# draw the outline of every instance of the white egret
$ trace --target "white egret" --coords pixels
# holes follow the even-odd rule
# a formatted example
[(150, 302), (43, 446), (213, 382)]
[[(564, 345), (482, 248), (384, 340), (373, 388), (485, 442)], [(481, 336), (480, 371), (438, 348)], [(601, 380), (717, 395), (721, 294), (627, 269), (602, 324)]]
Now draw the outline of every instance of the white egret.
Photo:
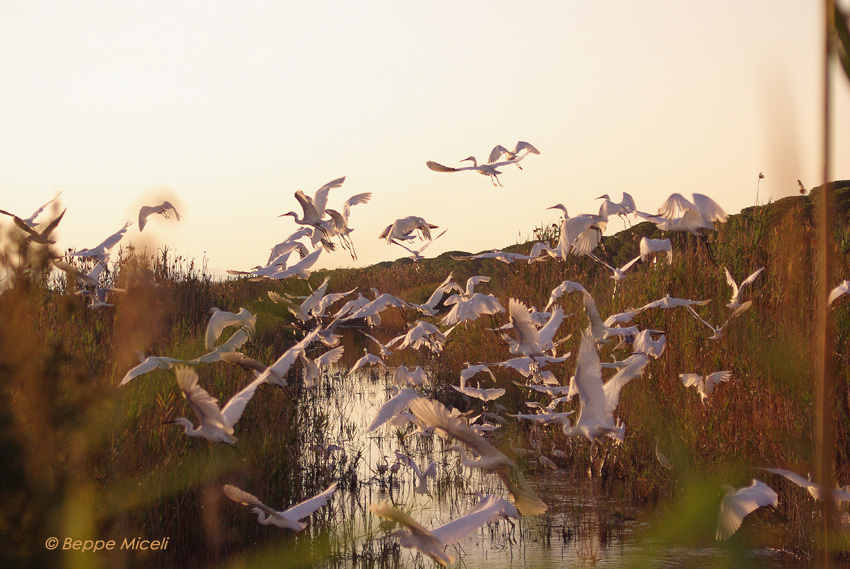
[(126, 233), (128, 228), (133, 224), (129, 220), (123, 227), (95, 247), (88, 249), (83, 249), (72, 253), (68, 256), (75, 257), (93, 258), (104, 263), (108, 261), (111, 251), (121, 240)]
[[(666, 334), (653, 330), (646, 329), (639, 332), (634, 338), (632, 345), (633, 354), (644, 354), (656, 358), (660, 357), (666, 349)], [(660, 334), (659, 339), (652, 339), (652, 333)]]
[(286, 510), (276, 511), (267, 506), (256, 497), (233, 485), (224, 485), (224, 492), (227, 497), (236, 502), (252, 508), (251, 512), (257, 515), (259, 523), (266, 525), (274, 525), (283, 529), (288, 529), (298, 532), (306, 528), (306, 523), (299, 521), (306, 518), (327, 504), (337, 489), (337, 483), (335, 482), (319, 494), (297, 504)]
[(244, 355), (241, 352), (233, 351), (223, 352), (219, 353), (220, 360), (252, 371), (255, 373), (255, 377), (267, 370), (269, 366), (257, 360)]
[(364, 367), (369, 366), (378, 365), (385, 368), (387, 367), (386, 363), (380, 357), (370, 353), (364, 348), (364, 356), (357, 360), (354, 365), (350, 368), (349, 373), (352, 373)]
[(564, 319), (564, 313), (559, 307), (554, 310), (545, 325), (539, 327), (535, 324), (527, 307), (521, 302), (511, 297), (509, 301), (509, 318), (518, 340), (509, 340), (509, 350), (511, 354), (527, 356), (541, 355), (545, 352), (554, 349), (554, 337)]
[(445, 438), (451, 436), (473, 449), (479, 456), (475, 459), (469, 459), (463, 447), (456, 445), (451, 448), (460, 454), (462, 465), (471, 468), (477, 468), (496, 473), (513, 497), (517, 508), (523, 515), (541, 515), (547, 510), (547, 506), (536, 494), (514, 463), (485, 439), (476, 433), (461, 419), (452, 415), (447, 408), (440, 403), (423, 397), (410, 400), (409, 406), (412, 413), (427, 426), (435, 428), (436, 432)]
[(295, 192), (295, 197), (301, 206), (303, 213), (303, 217), (299, 218), (296, 212), (292, 211), (280, 215), (279, 217), (288, 216), (292, 216), (295, 222), (300, 225), (309, 225), (316, 228), (320, 228), (325, 217), (325, 211), (328, 199), (328, 193), (332, 189), (341, 187), (345, 180), (345, 177), (340, 177), (329, 182), (318, 189), (315, 193), (313, 197), (306, 195), (303, 191), (299, 190)]
[(667, 253), (667, 264), (672, 264), (673, 255), (672, 244), (670, 238), (660, 239), (650, 239), (642, 236), (639, 247), (641, 260), (645, 262), (650, 255), (662, 253)]
[(666, 295), (666, 296), (658, 300), (648, 303), (639, 309), (642, 311), (657, 308), (666, 309), (684, 306), (691, 306), (695, 305), (702, 306), (709, 303), (710, 299), (701, 301), (676, 298)]
[(697, 320), (701, 322), (711, 330), (712, 334), (708, 339), (717, 340), (721, 338), (726, 327), (732, 320), (747, 311), (752, 306), (753, 302), (752, 300), (744, 302), (734, 310), (723, 324), (718, 327), (711, 324), (705, 320), (694, 310), (692, 306), (686, 306), (686, 308)]
[(218, 400), (214, 398), (198, 384), (198, 374), (189, 367), (177, 367), (175, 371), (178, 385), (184, 397), (199, 420), (199, 427), (194, 427), (191, 421), (182, 417), (168, 422), (183, 426), (186, 436), (205, 438), (213, 442), (235, 443), (234, 428), (257, 389), (265, 380), (261, 377), (254, 380), (230, 399), (223, 408), (219, 408)]
[(169, 370), (176, 364), (184, 362), (176, 358), (153, 356), (149, 356), (145, 359), (140, 352), (139, 357), (140, 364), (130, 369), (124, 376), (120, 382), (119, 386), (125, 385), (135, 378), (147, 373), (156, 369)]
[(431, 240), (426, 240), (425, 243), (416, 249), (411, 248), (399, 241), (393, 241), (392, 243), (401, 247), (410, 253), (410, 257), (414, 262), (418, 262), (425, 258), (421, 253), (431, 245), (436, 240), (443, 236), (447, 232), (447, 228)]
[(55, 267), (74, 277), (80, 282), (85, 285), (95, 287), (98, 285), (98, 276), (104, 271), (106, 267), (104, 263), (97, 261), (93, 269), (87, 272), (85, 272), (70, 264), (54, 258), (53, 263)]
[(728, 382), (731, 378), (731, 371), (719, 371), (704, 377), (700, 375), (691, 373), (685, 374), (680, 374), (679, 378), (685, 387), (695, 387), (700, 395), (703, 405), (713, 393), (717, 385), (723, 382)]
[(213, 350), (194, 359), (188, 362), (189, 364), (206, 363), (214, 363), (222, 360), (222, 354), (233, 352), (243, 346), (249, 339), (249, 335), (246, 329), (240, 329), (235, 332), (224, 342), (216, 346)]
[(455, 260), (470, 260), (493, 259), (506, 264), (511, 264), (517, 261), (523, 260), (530, 261), (535, 260), (536, 256), (532, 257), (532, 256), (518, 253), (514, 253), (498, 250), (492, 250), (487, 252), (473, 255), (451, 255), (451, 258)]
[(497, 176), (503, 173), (497, 169), (510, 164), (516, 164), (521, 158), (506, 161), (483, 164), (479, 165), (474, 155), (461, 160), (461, 162), (468, 161), (472, 162), (472, 166), (456, 167), (449, 167), (433, 161), (427, 161), (426, 166), (433, 171), (438, 172), (448, 172), (475, 171), (482, 175), (490, 177), (494, 186), (503, 187)]
[(566, 260), (567, 256), (572, 253), (578, 256), (586, 255), (594, 250), (600, 242), (607, 225), (607, 218), (599, 215), (589, 214), (583, 214), (570, 218), (566, 208), (563, 204), (557, 204), (546, 209), (558, 209), (562, 211), (563, 217), (561, 221), (559, 242), (556, 248), (556, 256)]
[(138, 225), (140, 233), (143, 230), (147, 222), (147, 218), (151, 215), (158, 214), (163, 216), (164, 218), (169, 219), (168, 211), (172, 211), (177, 221), (180, 221), (180, 214), (172, 204), (168, 201), (164, 201), (160, 204), (155, 206), (141, 206), (139, 213)]
[(437, 313), (437, 307), (440, 303), (446, 291), (450, 290), (449, 286), (452, 282), (453, 275), (451, 272), (442, 283), (434, 290), (425, 303), (421, 304), (409, 304), (425, 316), (435, 316)]
[(452, 307), (449, 311), (441, 320), (440, 324), (449, 326), (476, 319), (483, 315), (504, 312), (504, 309), (495, 296), (474, 292), (474, 287), (481, 283), (486, 283), (490, 281), (490, 276), (473, 276), (468, 279), (464, 291), (454, 294), (445, 300), (445, 305)]
[(397, 368), (393, 375), (392, 384), (399, 387), (410, 386), (417, 386), (430, 381), (426, 372), (421, 366), (418, 366), (412, 371), (403, 365)]
[(57, 241), (51, 237), (52, 233), (62, 219), (67, 210), (66, 208), (55, 218), (46, 224), (41, 228), (37, 230), (26, 223), (17, 216), (13, 216), (13, 222), (16, 226), (27, 234), (26, 240), (45, 245), (53, 244)]
[(424, 347), (428, 348), (432, 353), (437, 354), (441, 353), (445, 344), (447, 341), (447, 337), (454, 328), (454, 326), (445, 332), (441, 332), (438, 327), (433, 324), (420, 319), (415, 324), (411, 326), (407, 333), (399, 336), (389, 341), (387, 347), (395, 347), (399, 350), (409, 347), (416, 349)]
[(564, 281), (551, 291), (549, 299), (544, 309), (547, 310), (561, 297), (565, 294), (572, 292), (586, 292), (585, 288), (579, 283), (571, 281)]
[(425, 469), (420, 468), (418, 464), (409, 456), (396, 452), (397, 459), (408, 466), (412, 469), (417, 481), (414, 487), (415, 494), (427, 494), (427, 481), (429, 477), (435, 477), (437, 473), (437, 462), (431, 461)]
[[(824, 500), (824, 494), (822, 486), (791, 471), (783, 469), (760, 467), (760, 469), (774, 474), (780, 475), (797, 485), (805, 489), (815, 500)], [(843, 489), (835, 489), (830, 492), (831, 497), (836, 502), (850, 502), (850, 492)]]
[(771, 506), (778, 507), (778, 497), (777, 493), (761, 481), (753, 479), (752, 484), (737, 490), (730, 486), (724, 486), (726, 493), (721, 502), (717, 520), (716, 540), (720, 541), (728, 539), (737, 532), (746, 516), (760, 507)]
[(390, 225), (385, 228), (383, 232), (379, 235), (379, 239), (386, 239), (387, 243), (389, 244), (395, 241), (408, 241), (414, 239), (414, 231), (417, 231), (421, 239), (428, 240), (432, 239), (430, 230), (438, 228), (439, 226), (427, 222), (424, 218), (416, 216), (409, 216), (397, 219)]
[(369, 425), (363, 430), (362, 434), (366, 434), (373, 431), (393, 417), (399, 414), (408, 407), (409, 403), (416, 398), (421, 397), (419, 393), (413, 390), (404, 388), (406, 389), (397, 389), (393, 397), (382, 405)]
[(613, 272), (611, 278), (617, 281), (621, 280), (625, 278), (625, 272), (641, 259), (639, 255), (619, 268), (616, 268), (603, 261), (592, 253), (588, 253), (588, 256), (592, 259), (600, 263)]
[(35, 210), (33, 214), (27, 218), (21, 218), (7, 211), (0, 209), (0, 213), (9, 216), (18, 220), (23, 224), (30, 228), (35, 228), (37, 224), (36, 220), (41, 213), (45, 210), (47, 206), (54, 202), (60, 196), (62, 192), (60, 191), (50, 200)]
[(312, 342), (317, 340), (322, 326), (316, 326), (313, 330), (308, 333), (304, 338), (289, 348), (270, 366), (259, 377), (268, 381), (269, 383), (281, 386), (287, 386), (286, 375), (291, 367)]
[(740, 301), (744, 286), (753, 283), (757, 277), (761, 274), (765, 267), (762, 267), (750, 275), (739, 285), (735, 281), (726, 267), (724, 269), (727, 284), (732, 288), (732, 293), (730, 301), (726, 306), (732, 309), (737, 309), (742, 305)]
[(242, 306), (237, 313), (223, 311), (215, 306), (208, 311), (212, 314), (208, 323), (205, 336), (205, 348), (211, 348), (221, 335), (224, 329), (231, 326), (236, 326), (247, 331), (249, 336), (254, 334), (256, 323), (256, 316)]
[(332, 236), (338, 236), (343, 247), (347, 249), (351, 255), (352, 259), (357, 259), (353, 244), (349, 236), (354, 230), (348, 226), (348, 221), (350, 213), (350, 208), (354, 205), (364, 204), (369, 202), (372, 194), (369, 192), (357, 194), (345, 201), (342, 212), (332, 209), (326, 209), (326, 212), (331, 219), (332, 223), (331, 230), (326, 231)]
[(370, 511), (380, 517), (400, 524), (403, 528), (393, 532), (402, 547), (414, 548), (429, 556), (442, 566), (447, 566), (455, 561), (455, 557), (445, 551), (445, 546), (461, 541), (470, 535), (480, 527), (504, 517), (519, 517), (517, 509), (503, 499), (492, 495), (483, 497), (479, 503), (463, 516), (432, 530), (428, 530), (409, 516), (386, 502), (378, 504), (369, 504)]
[(322, 369), (338, 362), (342, 357), (344, 350), (344, 346), (340, 346), (326, 351), (317, 358), (310, 358), (306, 356), (305, 351), (301, 351), (299, 355), (304, 371), (304, 384), (306, 388), (312, 388), (317, 387), (320, 383)]
[(496, 379), (493, 373), (490, 369), (486, 364), (471, 365), (471, 364), (467, 362), (463, 365), (467, 366), (462, 370), (460, 372), (460, 378), (465, 381), (478, 374), (479, 373), (485, 372), (489, 374), (491, 379), (495, 384)]
[(574, 380), (581, 404), (579, 417), (572, 426), (564, 424), (563, 431), (568, 436), (583, 436), (594, 443), (601, 443), (604, 436), (608, 436), (620, 442), (624, 441), (625, 426), (614, 420), (612, 413), (618, 402), (619, 390), (606, 394), (603, 385), (600, 361), (593, 337), (589, 330), (585, 330), (582, 335)]
[(633, 214), (636, 210), (636, 204), (633, 197), (629, 194), (623, 191), (623, 199), (618, 203), (613, 202), (608, 194), (604, 194), (595, 199), (604, 200), (600, 210), (600, 215), (607, 218), (612, 215), (617, 215), (621, 217), (625, 217), (629, 214)]
[(486, 402), (492, 401), (501, 397), (507, 392), (504, 388), (485, 389), (479, 388), (473, 388), (466, 385), (466, 382), (462, 377), (460, 386), (451, 385), (452, 388), (463, 394), (480, 400)]
[[(513, 161), (520, 170), (522, 168), (519, 162), (529, 154), (534, 154), (539, 155), (540, 153), (534, 146), (527, 142), (523, 141), (518, 141), (512, 151), (500, 145), (495, 146), (488, 157), (488, 163), (495, 163), (503, 156), (509, 161)], [(525, 153), (522, 153), (524, 149)]]
[(722, 222), (727, 221), (728, 217), (726, 213), (716, 202), (706, 195), (696, 193), (692, 194), (693, 201), (688, 200), (678, 193), (672, 193), (658, 209), (658, 215), (669, 220), (673, 220), (686, 215), (688, 211), (696, 211), (708, 224), (715, 221)]
[(377, 294), (377, 289), (372, 290), (376, 294), (376, 298), (355, 311), (351, 312), (341, 320), (346, 321), (361, 319), (367, 319), (370, 325), (375, 326), (380, 325), (380, 319), (379, 314), (390, 307), (395, 307), (401, 309), (409, 305), (408, 303), (399, 297), (387, 293)]
[[(283, 280), (292, 277), (304, 279), (308, 278), (310, 273), (309, 269), (316, 263), (323, 250), (317, 249), (289, 267), (280, 269), (273, 273), (261, 276), (264, 278), (279, 280)], [(251, 279), (254, 280), (262, 280), (260, 279)]]

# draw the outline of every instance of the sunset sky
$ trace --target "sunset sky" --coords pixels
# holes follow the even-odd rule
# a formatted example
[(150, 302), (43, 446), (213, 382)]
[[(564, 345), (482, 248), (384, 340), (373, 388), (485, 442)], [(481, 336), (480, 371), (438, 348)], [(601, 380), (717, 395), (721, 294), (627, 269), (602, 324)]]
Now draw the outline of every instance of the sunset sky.
[[(529, 2), (144, 2), (6, 2), (0, 3), (0, 157), (0, 207), (25, 217), (60, 190), (67, 213), (58, 230), (61, 247), (92, 247), (138, 215), (138, 206), (169, 198), (184, 216), (180, 224), (154, 218), (141, 236), (133, 226), (127, 240), (153, 247), (165, 243), (185, 257), (206, 258), (213, 269), (246, 268), (266, 262), (270, 248), (298, 227), (281, 213), (300, 209), (292, 194), (299, 188), (310, 194), (333, 178), (348, 176), (342, 188), (331, 191), (330, 208), (357, 192), (373, 192), (372, 203), (354, 207), (350, 222), (361, 265), (401, 257), (405, 252), (376, 238), (395, 218), (417, 214), (449, 231), (426, 251), (428, 257), (447, 250), (479, 251), (527, 240), (535, 226), (558, 220), (549, 206), (562, 202), (572, 214), (598, 211), (600, 194), (632, 193), (640, 209), (653, 212), (671, 192), (709, 194), (731, 214), (755, 203), (757, 177), (762, 171), (761, 200), (793, 194), (799, 178), (809, 188), (820, 184), (821, 14), (818, 2)], [(523, 161), (523, 169), (505, 168), (501, 189), (476, 173), (435, 173), (425, 167), (427, 159), (451, 165), (472, 154), (483, 162), (495, 144), (511, 145), (525, 139), (542, 152)], [(835, 68), (833, 179), (850, 178), (850, 92), (846, 78)], [(318, 266), (352, 266), (352, 259), (341, 251), (323, 256)]]

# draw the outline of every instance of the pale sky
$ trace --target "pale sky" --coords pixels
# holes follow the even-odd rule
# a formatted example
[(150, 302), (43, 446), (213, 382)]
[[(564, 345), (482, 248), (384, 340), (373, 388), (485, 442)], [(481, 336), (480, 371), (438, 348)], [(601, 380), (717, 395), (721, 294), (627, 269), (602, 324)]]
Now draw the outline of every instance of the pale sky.
[[(425, 252), (428, 257), (449, 250), (478, 251), (525, 241), (536, 225), (555, 222), (559, 215), (546, 207), (562, 202), (572, 214), (598, 211), (597, 195), (631, 193), (641, 210), (653, 212), (671, 192), (709, 194), (731, 214), (755, 203), (757, 175), (762, 171), (761, 199), (793, 194), (799, 177), (808, 188), (820, 184), (821, 14), (819, 2), (582, 2), (562, 1), (525, 3), (473, 2), (9, 2), (0, 2), (0, 157), (0, 207), (25, 217), (60, 190), (67, 213), (59, 228), (59, 246), (92, 247), (138, 215), (138, 207), (168, 197), (184, 215), (180, 224), (153, 217), (142, 235), (149, 246), (165, 243), (186, 258), (208, 256), (210, 268), (246, 268), (266, 262), (270, 248), (298, 228), (290, 218), (277, 215), (300, 209), (292, 194), (300, 188), (309, 194), (333, 178), (348, 176), (342, 188), (331, 190), (329, 207), (338, 207), (352, 194), (372, 191), (372, 203), (353, 207), (350, 223), (361, 266), (404, 256), (404, 251), (376, 238), (396, 218), (417, 214), (449, 231)], [(523, 161), (523, 169), (505, 168), (501, 189), (473, 172), (439, 173), (426, 169), (427, 159), (453, 166), (471, 154), (483, 162), (495, 144), (513, 147), (517, 140), (529, 141), (542, 152)], [(833, 179), (850, 178), (850, 90), (841, 72), (835, 74)], [(352, 266), (352, 259), (342, 250), (322, 257), (318, 267)], [(135, 226), (126, 239), (141, 243)]]

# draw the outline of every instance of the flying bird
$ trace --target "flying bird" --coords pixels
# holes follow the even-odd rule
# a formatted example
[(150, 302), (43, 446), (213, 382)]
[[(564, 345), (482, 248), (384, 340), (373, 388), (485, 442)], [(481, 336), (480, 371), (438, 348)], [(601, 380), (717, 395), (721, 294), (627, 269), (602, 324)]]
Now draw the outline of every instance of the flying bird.
[(777, 493), (761, 481), (753, 479), (752, 484), (737, 490), (731, 486), (725, 485), (726, 493), (721, 502), (717, 520), (716, 540), (721, 541), (730, 538), (740, 527), (745, 517), (760, 507), (773, 506), (778, 506), (778, 497)]
[(205, 336), (205, 346), (207, 349), (212, 348), (215, 343), (221, 335), (224, 329), (231, 326), (236, 326), (247, 331), (249, 336), (254, 334), (256, 323), (256, 316), (246, 309), (241, 307), (237, 313), (223, 311), (216, 307), (210, 309), (211, 316), (207, 328)]
[[(495, 146), (488, 157), (488, 163), (495, 163), (503, 156), (509, 161), (513, 161), (520, 170), (522, 168), (519, 162), (529, 154), (540, 154), (539, 150), (529, 143), (524, 141), (518, 141), (512, 151), (500, 145)], [(524, 149), (525, 153), (522, 153)]]
[(461, 419), (452, 415), (447, 408), (440, 403), (420, 396), (408, 403), (411, 412), (428, 427), (433, 427), (443, 438), (451, 436), (469, 447), (478, 454), (478, 458), (470, 459), (462, 446), (456, 445), (451, 449), (460, 454), (462, 465), (471, 468), (477, 468), (497, 474), (513, 497), (517, 508), (522, 515), (541, 515), (547, 510), (547, 506), (536, 494), (514, 463), (485, 439), (476, 433)]
[(140, 208), (138, 221), (139, 231), (143, 231), (147, 222), (147, 218), (151, 215), (157, 214), (161, 215), (167, 219), (169, 219), (169, 211), (173, 212), (174, 216), (178, 222), (180, 219), (180, 214), (172, 204), (168, 201), (164, 201), (160, 204), (155, 206), (143, 206)]
[(283, 529), (288, 529), (298, 532), (306, 528), (306, 523), (299, 521), (306, 518), (327, 504), (337, 489), (337, 483), (335, 482), (319, 494), (301, 502), (286, 510), (276, 511), (267, 506), (256, 497), (233, 485), (225, 485), (223, 489), (226, 496), (236, 502), (252, 508), (251, 512), (257, 515), (259, 523), (266, 525), (274, 525)]
[(719, 371), (704, 377), (700, 375), (691, 373), (685, 374), (680, 374), (679, 377), (685, 387), (695, 387), (699, 394), (704, 405), (713, 393), (717, 385), (723, 382), (728, 382), (731, 378), (731, 371)]
[(403, 528), (394, 532), (393, 536), (398, 538), (402, 547), (417, 549), (444, 567), (455, 561), (455, 557), (445, 551), (446, 546), (460, 541), (470, 535), (480, 527), (504, 517), (518, 517), (517, 509), (503, 499), (492, 495), (483, 497), (479, 503), (463, 516), (430, 531), (414, 520), (409, 515), (394, 507), (389, 503), (369, 504), (370, 511), (380, 517), (398, 523)]
[(108, 261), (111, 251), (121, 240), (126, 233), (132, 222), (128, 221), (123, 227), (93, 248), (80, 250), (70, 254), (71, 257), (81, 257), (92, 258), (104, 263)]
[(264, 383), (265, 379), (261, 377), (254, 380), (230, 399), (223, 408), (219, 408), (218, 400), (214, 398), (198, 384), (198, 374), (189, 367), (177, 367), (175, 371), (178, 385), (184, 397), (188, 402), (199, 421), (198, 427), (194, 427), (191, 421), (182, 417), (168, 422), (183, 426), (186, 436), (205, 438), (213, 442), (224, 442), (230, 444), (235, 444), (234, 427), (243, 413), (245, 408), (254, 395), (260, 384)]
[(726, 306), (732, 309), (738, 309), (741, 305), (741, 294), (745, 286), (754, 282), (757, 277), (761, 274), (765, 267), (760, 268), (750, 275), (739, 285), (735, 281), (726, 267), (724, 269), (727, 284), (732, 288), (732, 293), (730, 301)]

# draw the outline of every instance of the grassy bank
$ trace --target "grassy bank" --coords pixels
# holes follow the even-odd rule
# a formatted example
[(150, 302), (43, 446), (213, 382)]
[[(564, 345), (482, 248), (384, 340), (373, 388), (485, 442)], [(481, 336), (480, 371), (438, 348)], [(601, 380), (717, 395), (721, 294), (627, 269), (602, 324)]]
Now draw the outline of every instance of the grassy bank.
[[(238, 446), (199, 444), (165, 421), (189, 413), (169, 371), (155, 371), (118, 390), (116, 386), (141, 353), (189, 359), (204, 354), (203, 337), (211, 306), (233, 311), (243, 307), (258, 315), (256, 336), (242, 349), (246, 355), (270, 364), (303, 334), (284, 306), (269, 301), (267, 290), (300, 294), (308, 290), (305, 282), (255, 283), (245, 279), (216, 283), (200, 268), (166, 250), (154, 254), (126, 249), (103, 281), (127, 289), (111, 309), (92, 311), (74, 294), (75, 284), (47, 272), (47, 249), (21, 242), (13, 233), (4, 237), (2, 258), (11, 285), (0, 295), (0, 367), (4, 378), (0, 417), (0, 456), (3, 460), (1, 533), (9, 536), (5, 566), (79, 564), (83, 566), (210, 566), (255, 550), (277, 552), (297, 543), (315, 543), (315, 557), (292, 559), (292, 566), (308, 566), (328, 552), (321, 545), (330, 520), (320, 520), (304, 534), (269, 534), (251, 516), (223, 521), (222, 483), (243, 484), (272, 504), (294, 503), (339, 479), (352, 484), (349, 463), (322, 469), (323, 415), (292, 374), (288, 388), (263, 385), (238, 426)], [(414, 263), (406, 259), (359, 269), (316, 272), (309, 280), (314, 286), (330, 276), (329, 291), (378, 289), (421, 304), (451, 271), (459, 284), (475, 274), (493, 277), (478, 290), (497, 296), (505, 307), (511, 297), (543, 309), (553, 288), (564, 280), (580, 281), (595, 298), (602, 317), (666, 296), (713, 300), (698, 311), (706, 320), (720, 325), (729, 314), (724, 265), (738, 279), (766, 266), (748, 294), (755, 306), (730, 324), (721, 340), (709, 340), (710, 331), (683, 309), (645, 311), (634, 319), (638, 327), (665, 330), (668, 350), (623, 390), (618, 415), (627, 424), (626, 442), (594, 451), (586, 441), (566, 438), (560, 430), (510, 422), (495, 437), (498, 446), (565, 450), (567, 459), (556, 459), (566, 472), (583, 475), (591, 466), (607, 487), (639, 502), (688, 503), (689, 487), (747, 483), (755, 475), (771, 484), (781, 495), (778, 510), (757, 514), (770, 529), (768, 542), (805, 555), (816, 550), (817, 509), (804, 491), (754, 470), (758, 466), (789, 468), (805, 475), (813, 461), (812, 284), (814, 191), (809, 197), (789, 198), (735, 215), (704, 243), (686, 235), (673, 235), (674, 262), (638, 263), (616, 289), (607, 269), (586, 258), (507, 265), (494, 260), (456, 261), (448, 254)], [(442, 354), (405, 355), (428, 369), (441, 400), (464, 409), (483, 407), (451, 390), (464, 363), (497, 362), (510, 356), (501, 338), (489, 328), (507, 321), (502, 315), (462, 325), (452, 332)], [(845, 298), (835, 303), (836, 479), (850, 483), (850, 344), (850, 309)], [(120, 540), (127, 536), (169, 536), (181, 546), (160, 555), (135, 551), (83, 559), (44, 549), (45, 539), (56, 534)], [(651, 224), (643, 223), (605, 239), (598, 255), (616, 267), (637, 255), (641, 236), (662, 237)], [(251, 377), (247, 371), (223, 364), (200, 364), (197, 369), (207, 390), (224, 402)], [(849, 277), (850, 231), (846, 230), (850, 184), (837, 189), (836, 269), (832, 285)], [(705, 405), (677, 379), (681, 373), (706, 373), (731, 369), (733, 377)], [(579, 295), (567, 295), (561, 303), (568, 316), (558, 337), (573, 334), (561, 350), (577, 352), (580, 329), (588, 324)], [(507, 395), (498, 401), (508, 412), (525, 411), (526, 399), (543, 399), (514, 384), (519, 374), (492, 368)], [(383, 315), (383, 328), (402, 331), (416, 315), (389, 309)], [(565, 385), (576, 368), (572, 359), (550, 368)], [(600, 347), (603, 361), (627, 356), (611, 342)], [(673, 472), (664, 469), (655, 458), (656, 443), (673, 462)], [(528, 253), (531, 242), (507, 248)], [(534, 459), (523, 462), (530, 471), (541, 468)], [(310, 413), (298, 412), (305, 405), (315, 405)]]

